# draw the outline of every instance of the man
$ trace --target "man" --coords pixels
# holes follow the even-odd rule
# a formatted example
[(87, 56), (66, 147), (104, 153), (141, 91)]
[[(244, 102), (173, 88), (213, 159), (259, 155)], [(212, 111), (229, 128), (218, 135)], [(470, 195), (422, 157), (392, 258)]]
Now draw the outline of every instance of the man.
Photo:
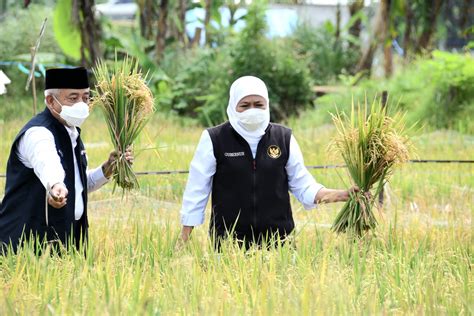
[[(88, 229), (87, 194), (103, 186), (112, 175), (114, 162), (119, 153), (112, 152), (106, 162), (94, 170), (87, 171), (87, 156), (80, 134), (80, 127), (89, 114), (90, 91), (87, 71), (84, 67), (72, 69), (51, 69), (46, 71), (45, 94), (46, 109), (34, 117), (22, 128), (14, 140), (7, 166), (7, 175), (4, 199), (0, 205), (0, 250), (5, 251), (10, 244), (15, 253), (24, 240), (45, 241), (54, 244), (61, 243), (66, 246), (74, 246), (79, 249), (82, 242), (86, 241)], [(128, 149), (124, 156), (128, 161), (133, 162), (132, 152)]]

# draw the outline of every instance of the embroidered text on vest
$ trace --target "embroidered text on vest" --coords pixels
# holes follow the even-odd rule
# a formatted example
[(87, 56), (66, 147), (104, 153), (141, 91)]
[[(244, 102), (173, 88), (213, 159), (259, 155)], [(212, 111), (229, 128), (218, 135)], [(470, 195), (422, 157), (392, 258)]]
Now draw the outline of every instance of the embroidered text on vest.
[(229, 157), (234, 157), (245, 156), (245, 154), (242, 150), (241, 152), (226, 152), (225, 151), (224, 156)]

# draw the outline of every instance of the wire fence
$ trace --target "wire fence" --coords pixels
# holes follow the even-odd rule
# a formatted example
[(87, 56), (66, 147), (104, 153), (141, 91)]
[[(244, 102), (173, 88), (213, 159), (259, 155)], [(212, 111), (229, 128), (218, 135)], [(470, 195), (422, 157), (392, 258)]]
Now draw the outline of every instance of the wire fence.
[[(453, 159), (449, 160), (429, 159), (416, 159), (412, 160), (409, 160), (408, 163), (419, 164), (474, 164), (474, 160), (459, 160)], [(138, 176), (153, 175), (167, 175), (184, 174), (188, 174), (190, 170), (165, 170), (161, 171), (138, 171), (134, 173)], [(308, 165), (306, 169), (330, 169), (345, 168), (346, 166), (342, 164), (336, 164), (334, 165)], [(0, 174), (0, 178), (5, 178), (7, 174)]]

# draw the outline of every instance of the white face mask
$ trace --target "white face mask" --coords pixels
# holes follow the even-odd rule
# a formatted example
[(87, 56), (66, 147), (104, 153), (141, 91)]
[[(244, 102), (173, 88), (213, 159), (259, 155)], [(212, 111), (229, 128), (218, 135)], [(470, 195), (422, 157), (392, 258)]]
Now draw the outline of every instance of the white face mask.
[(61, 111), (58, 115), (70, 126), (80, 127), (89, 115), (89, 106), (84, 102), (78, 102), (70, 106), (64, 106), (58, 101), (56, 97), (53, 96), (56, 101), (61, 105)]
[(254, 108), (252, 108), (241, 112), (237, 112), (236, 114), (238, 121), (238, 122), (242, 127), (248, 131), (254, 131), (258, 129), (261, 125), (265, 123), (267, 118), (267, 114), (266, 110)]

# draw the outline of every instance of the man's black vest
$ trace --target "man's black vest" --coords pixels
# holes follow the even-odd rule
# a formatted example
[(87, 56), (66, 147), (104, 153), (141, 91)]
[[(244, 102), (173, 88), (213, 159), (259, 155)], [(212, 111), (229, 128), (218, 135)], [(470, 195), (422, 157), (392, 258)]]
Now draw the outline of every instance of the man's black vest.
[(283, 238), (293, 231), (294, 225), (290, 203), (287, 172), (285, 168), (289, 157), (291, 130), (278, 124), (270, 123), (258, 145), (255, 159), (253, 158), (250, 147), (246, 141), (232, 128), (231, 123), (227, 122), (216, 127), (208, 129), (213, 145), (213, 149), (217, 164), (212, 186), (212, 201), (211, 234), (215, 234), (218, 239), (226, 236), (228, 232), (232, 232), (234, 237), (243, 241), (260, 243), (263, 238), (270, 238), (276, 235)]
[[(42, 241), (45, 237), (47, 241), (59, 240), (66, 245), (73, 237), (75, 246), (79, 246), (79, 235), (82, 230), (82, 239), (86, 237), (88, 224), (87, 217), (87, 179), (86, 175), (87, 163), (84, 147), (79, 136), (77, 140), (77, 145), (73, 153), (70, 137), (64, 126), (55, 118), (51, 114), (49, 109), (45, 109), (26, 124), (16, 137), (11, 148), (10, 156), (7, 165), (7, 175), (4, 199), (0, 205), (0, 246), (3, 242), (3, 247), (11, 243), (15, 252), (23, 239), (32, 237)], [(46, 199), (46, 190), (32, 168), (28, 168), (18, 159), (17, 146), (20, 139), (28, 129), (36, 126), (45, 127), (52, 133), (65, 175), (64, 182), (68, 190), (67, 203), (63, 208), (59, 209), (48, 206), (48, 221), (46, 221), (45, 203)], [(75, 175), (73, 154), (76, 156), (82, 183), (84, 189), (82, 195), (84, 203), (84, 213), (79, 221), (75, 222)]]

